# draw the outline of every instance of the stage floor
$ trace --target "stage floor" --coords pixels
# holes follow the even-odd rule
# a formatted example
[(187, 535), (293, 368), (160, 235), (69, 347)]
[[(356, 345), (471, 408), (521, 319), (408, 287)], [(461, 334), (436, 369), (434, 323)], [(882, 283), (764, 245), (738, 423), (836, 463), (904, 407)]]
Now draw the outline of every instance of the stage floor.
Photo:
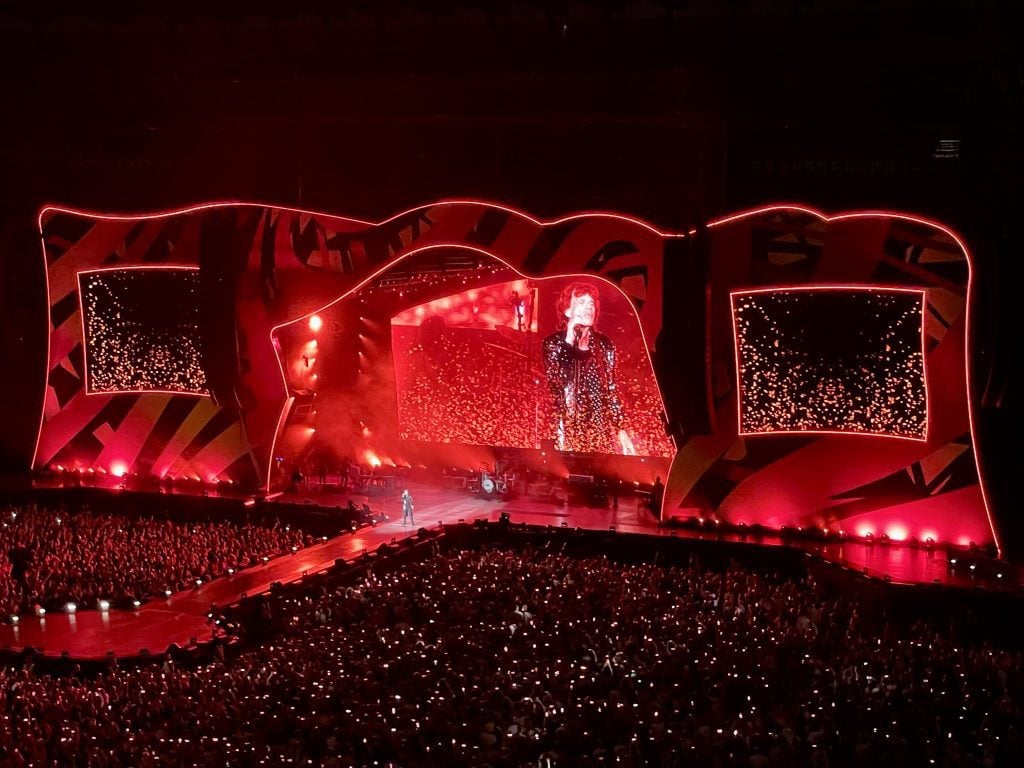
[[(23, 616), (17, 624), (0, 623), (0, 647), (18, 650), (31, 646), (47, 655), (59, 656), (65, 651), (74, 658), (101, 658), (111, 653), (117, 656), (135, 656), (143, 649), (159, 654), (173, 643), (182, 647), (211, 638), (213, 628), (206, 617), (211, 605), (230, 605), (244, 595), (251, 596), (266, 591), (274, 581), (286, 583), (333, 566), (337, 559), (351, 560), (382, 545), (414, 534), (418, 529), (478, 520), (496, 521), (506, 511), (514, 523), (608, 531), (613, 528), (617, 533), (751, 542), (738, 536), (719, 536), (714, 533), (664, 528), (635, 496), (621, 498), (618, 509), (565, 506), (523, 499), (493, 500), (456, 491), (413, 485), (415, 525), (403, 525), (399, 496), (367, 498), (342, 491), (291, 493), (277, 497), (278, 501), (332, 507), (345, 506), (350, 498), (388, 516), (386, 521), (325, 542), (161, 600), (154, 600), (133, 611), (80, 610), (76, 614), (50, 613), (43, 617)], [(787, 542), (806, 551), (875, 578), (903, 584), (923, 584), (976, 589), (980, 584), (969, 572), (950, 570), (945, 550), (929, 551), (898, 546), (870, 546), (855, 542)], [(1020, 589), (1019, 571), (1006, 564), (1003, 578), (983, 586), (1014, 591)], [(755, 542), (764, 546), (783, 546), (781, 539), (766, 535)]]

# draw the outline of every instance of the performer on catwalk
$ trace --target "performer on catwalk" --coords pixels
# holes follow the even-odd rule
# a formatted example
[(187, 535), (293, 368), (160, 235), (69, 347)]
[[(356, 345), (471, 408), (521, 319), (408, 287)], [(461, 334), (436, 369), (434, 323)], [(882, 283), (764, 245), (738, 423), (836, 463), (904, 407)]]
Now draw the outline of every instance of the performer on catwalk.
[(401, 497), (403, 516), (402, 524), (403, 526), (407, 524), (414, 525), (413, 511), (414, 507), (412, 497), (409, 489), (404, 489)]

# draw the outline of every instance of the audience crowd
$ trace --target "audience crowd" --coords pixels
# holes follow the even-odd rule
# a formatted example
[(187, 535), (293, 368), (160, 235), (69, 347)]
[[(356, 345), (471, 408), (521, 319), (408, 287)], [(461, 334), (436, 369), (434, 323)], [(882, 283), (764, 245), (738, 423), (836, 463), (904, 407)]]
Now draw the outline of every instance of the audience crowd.
[(1024, 688), (1020, 653), (979, 643), (964, 645), (948, 630), (920, 622), (869, 626), (857, 601), (827, 594), (808, 577), (793, 582), (733, 566), (721, 573), (698, 566), (620, 565), (603, 557), (574, 558), (542, 549), (445, 552), (386, 573), (381, 565), (350, 586), (322, 587), (313, 593), (269, 596), (244, 624), (243, 650), (197, 666), (146, 666), (87, 675), (73, 668), (58, 675), (43, 674), (30, 663), (1, 670), (0, 765), (179, 766), (568, 766), (978, 766), (1015, 765), (1024, 751), (1019, 695)]
[(32, 610), (36, 606), (62, 609), (70, 601), (83, 608), (95, 608), (100, 599), (119, 605), (185, 589), (313, 543), (313, 538), (300, 530), (279, 524), (259, 525), (243, 521), (212, 521), (185, 523), (152, 517), (28, 507), (8, 507), (0, 512), (0, 548), (7, 556), (0, 564), (0, 616)]

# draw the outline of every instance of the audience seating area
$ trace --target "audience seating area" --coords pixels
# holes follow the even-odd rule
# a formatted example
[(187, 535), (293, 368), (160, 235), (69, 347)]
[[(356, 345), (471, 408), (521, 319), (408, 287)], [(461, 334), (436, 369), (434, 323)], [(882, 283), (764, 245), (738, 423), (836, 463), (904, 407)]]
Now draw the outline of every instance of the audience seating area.
[(131, 515), (28, 506), (9, 506), (0, 512), (0, 549), (7, 555), (0, 564), (0, 615), (27, 613), (39, 606), (47, 610), (64, 610), (69, 602), (81, 608), (95, 608), (101, 599), (113, 606), (129, 607), (135, 602), (183, 590), (312, 544), (319, 540), (295, 527), (281, 523), (259, 524), (243, 520), (208, 520), (185, 523), (145, 514)]
[[(129, 667), (113, 661), (95, 670), (25, 655), (0, 670), (4, 712), (0, 722), (0, 765), (155, 766), (159, 765), (600, 766), (1011, 766), (1024, 750), (1020, 694), (1024, 687), (1020, 649), (995, 644), (970, 628), (970, 616), (888, 616), (870, 601), (801, 572), (732, 564), (617, 562), (606, 552), (569, 552), (554, 542), (468, 545), (443, 534), (420, 541), (243, 602), (218, 621), (229, 630), (205, 660), (162, 659)], [(183, 563), (203, 563), (219, 531), (171, 543)], [(157, 539), (175, 536), (175, 529), (146, 521), (141, 528)], [(90, 519), (85, 530), (112, 532), (126, 523)], [(290, 532), (278, 530), (257, 540), (288, 546)], [(240, 544), (229, 552), (258, 557), (259, 552)]]

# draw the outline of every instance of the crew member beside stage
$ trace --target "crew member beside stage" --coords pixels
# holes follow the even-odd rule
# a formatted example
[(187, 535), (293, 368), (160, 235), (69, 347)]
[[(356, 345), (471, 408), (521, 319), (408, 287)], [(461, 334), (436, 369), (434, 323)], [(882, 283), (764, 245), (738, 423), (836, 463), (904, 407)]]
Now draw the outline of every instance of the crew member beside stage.
[(558, 449), (564, 451), (597, 452), (627, 455), (636, 455), (632, 440), (624, 428), (623, 411), (616, 384), (616, 349), (611, 339), (596, 330), (596, 322), (599, 316), (599, 298), (597, 288), (589, 284), (577, 282), (566, 287), (557, 299), (556, 308), (560, 329), (546, 338), (543, 343), (544, 366), (552, 403), (551, 434)]
[(354, 500), (350, 498), (346, 510), (352, 522), (366, 522), (361, 517), (359, 508), (355, 504)]
[(414, 509), (412, 496), (409, 490), (404, 489), (401, 497), (403, 517), (402, 524), (403, 526), (407, 524), (414, 525), (413, 510)]
[(656, 517), (660, 517), (662, 504), (662, 500), (664, 495), (664, 485), (659, 475), (656, 477), (652, 485), (651, 498), (651, 510)]

